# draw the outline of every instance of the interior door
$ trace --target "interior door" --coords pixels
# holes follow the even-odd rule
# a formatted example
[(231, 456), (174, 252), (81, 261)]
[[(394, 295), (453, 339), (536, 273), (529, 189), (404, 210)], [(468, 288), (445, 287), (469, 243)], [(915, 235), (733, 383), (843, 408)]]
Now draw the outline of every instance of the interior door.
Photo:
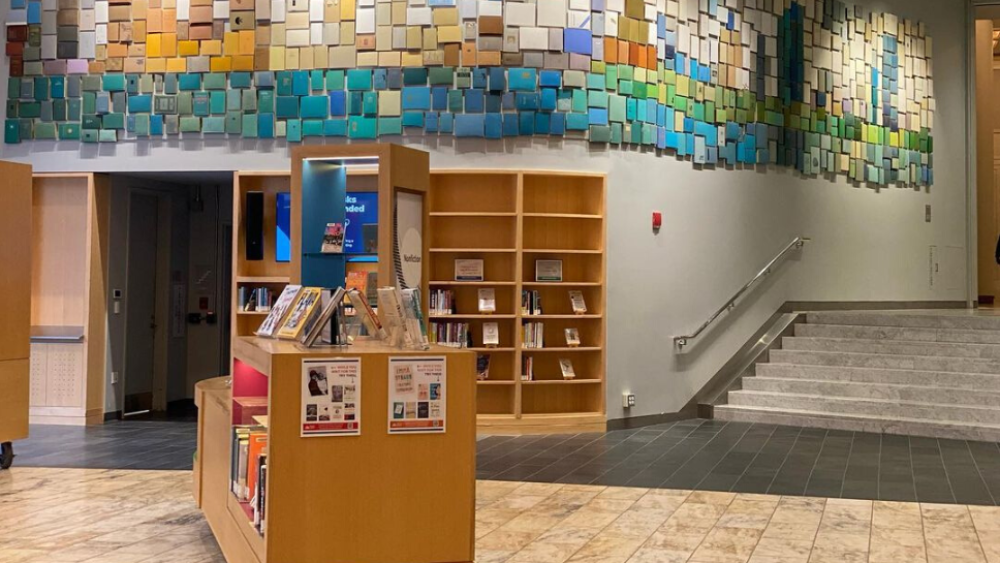
[(157, 196), (141, 192), (132, 192), (130, 197), (128, 222), (126, 304), (126, 322), (123, 414), (127, 415), (150, 411), (153, 407), (154, 351), (155, 336), (158, 326), (156, 315), (158, 223), (158, 210), (159, 202)]

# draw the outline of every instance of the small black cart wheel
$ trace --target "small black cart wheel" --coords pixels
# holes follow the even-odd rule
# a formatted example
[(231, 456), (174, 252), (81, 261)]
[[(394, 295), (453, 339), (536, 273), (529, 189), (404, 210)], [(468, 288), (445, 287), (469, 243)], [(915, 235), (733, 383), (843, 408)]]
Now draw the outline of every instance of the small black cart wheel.
[(12, 442), (4, 442), (0, 444), (0, 470), (9, 469), (12, 465), (14, 457)]

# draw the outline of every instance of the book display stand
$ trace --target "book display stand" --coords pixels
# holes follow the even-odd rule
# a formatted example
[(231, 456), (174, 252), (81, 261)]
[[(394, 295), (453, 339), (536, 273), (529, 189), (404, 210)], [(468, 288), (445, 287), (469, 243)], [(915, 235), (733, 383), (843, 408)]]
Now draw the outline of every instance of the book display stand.
[[(243, 315), (234, 307), (233, 376), (198, 382), (195, 399), (199, 409), (198, 451), (194, 469), (194, 495), (229, 563), (297, 562), (302, 563), (469, 563), (474, 558), (475, 353), (436, 346), (401, 349), (376, 338), (358, 338), (349, 346), (305, 346), (299, 342), (251, 336), (267, 315)], [(278, 262), (266, 236), (262, 259), (248, 259), (242, 242), (234, 248), (235, 286), (255, 284), (271, 287), (276, 297), (285, 285), (333, 288), (351, 285), (350, 255), (320, 251), (330, 224), (345, 223), (345, 200), (352, 179), (362, 179), (378, 196), (378, 245), (370, 267), (377, 269), (378, 285), (421, 289), (402, 294), (412, 307), (426, 312), (426, 267), (422, 236), (425, 230), (428, 154), (391, 144), (294, 148), (291, 175), (238, 173), (233, 223), (242, 231), (245, 225), (243, 197), (249, 191), (264, 192), (264, 231), (270, 232), (278, 192), (289, 192), (288, 262)], [(387, 307), (394, 301), (380, 291)]]

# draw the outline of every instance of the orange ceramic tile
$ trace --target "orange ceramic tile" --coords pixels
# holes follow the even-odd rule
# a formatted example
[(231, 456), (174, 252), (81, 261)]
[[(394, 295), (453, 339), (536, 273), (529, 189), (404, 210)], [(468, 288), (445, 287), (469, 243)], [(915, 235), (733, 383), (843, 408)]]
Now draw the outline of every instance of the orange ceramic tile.
[(232, 56), (239, 53), (239, 32), (226, 32), (223, 41), (223, 54), (227, 56)]
[(232, 70), (237, 71), (250, 71), (254, 70), (254, 55), (237, 55), (232, 58)]
[(132, 57), (145, 58), (147, 55), (146, 43), (134, 43), (129, 45), (128, 46), (128, 57)]
[(465, 41), (462, 46), (462, 65), (470, 67), (472, 66), (476, 66), (477, 62), (477, 52), (476, 43), (473, 41)]
[(212, 57), (210, 60), (210, 70), (213, 72), (228, 72), (233, 70), (232, 58), (228, 56), (222, 56), (220, 57)]
[(173, 33), (177, 31), (176, 9), (170, 9), (164, 8), (162, 11), (162, 27), (161, 31), (165, 33)]
[(646, 69), (656, 70), (657, 66), (657, 54), (656, 47), (652, 45), (646, 47)]
[(255, 30), (244, 30), (238, 32), (238, 54), (243, 55), (253, 55), (255, 46)]
[(108, 47), (107, 55), (109, 58), (118, 57), (126, 57), (128, 54), (128, 45), (123, 43), (110, 43), (106, 46)]
[(644, 63), (645, 56), (645, 52), (640, 47), (637, 43), (632, 42), (628, 42), (629, 54), (628, 60), (628, 64), (635, 66), (640, 66), (644, 67), (644, 64), (640, 63), (640, 54), (641, 52), (641, 57)]
[(123, 71), (129, 73), (141, 73), (145, 72), (145, 58), (136, 58), (130, 57), (125, 59), (124, 60), (124, 64)]
[(626, 41), (618, 41), (618, 57), (619, 64), (626, 64), (629, 60), (629, 43)]
[(88, 65), (88, 70), (90, 74), (104, 74), (106, 71), (106, 66), (104, 62), (96, 61), (91, 61)]
[(160, 35), (161, 47), (161, 52), (163, 57), (176, 57), (178, 48), (177, 33), (164, 33)]
[(604, 58), (606, 63), (611, 64), (617, 64), (618, 60), (618, 49), (617, 40), (607, 35), (604, 39)]
[(148, 10), (147, 19), (147, 33), (158, 33), (162, 31), (162, 20), (163, 10), (158, 8)]
[(190, 56), (197, 56), (199, 53), (199, 45), (198, 41), (187, 40), (178, 42), (178, 51), (179, 55), (183, 57)]

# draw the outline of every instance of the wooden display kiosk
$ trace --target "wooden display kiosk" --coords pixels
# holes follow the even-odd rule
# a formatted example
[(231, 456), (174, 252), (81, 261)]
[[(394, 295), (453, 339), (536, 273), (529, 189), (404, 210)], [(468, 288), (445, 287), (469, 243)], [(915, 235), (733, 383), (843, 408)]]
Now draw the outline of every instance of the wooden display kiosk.
[[(296, 342), (251, 337), (266, 315), (250, 315), (235, 306), (232, 376), (197, 383), (196, 402), (199, 408), (198, 449), (194, 469), (194, 495), (229, 563), (467, 563), (474, 558), (476, 388), (473, 352), (451, 348), (401, 349), (362, 337), (348, 347), (305, 347)], [(234, 245), (234, 289), (253, 284), (271, 287), (276, 295), (288, 283), (322, 287), (341, 287), (351, 266), (349, 253), (322, 253), (320, 246), (327, 223), (344, 223), (346, 198), (352, 184), (360, 184), (378, 195), (378, 246), (366, 264), (377, 271), (377, 284), (426, 288), (427, 276), (422, 237), (427, 220), (424, 199), (428, 186), (428, 154), (385, 144), (294, 148), (289, 183), (276, 173), (238, 173), (233, 222), (241, 236), (247, 220), (244, 199), (248, 192), (263, 192), (265, 231), (279, 223), (274, 213), (277, 197), (287, 189), (290, 200), (287, 262), (278, 262), (276, 249), (264, 247), (262, 259), (247, 259), (242, 241)], [(353, 363), (357, 385), (335, 385), (333, 377), (315, 383), (313, 361)], [(350, 429), (338, 435), (316, 435), (328, 431), (331, 408)], [(263, 456), (245, 453), (243, 439), (262, 446)], [(413, 401), (399, 397), (412, 393)]]
[[(198, 453), (195, 468), (195, 495), (229, 563), (296, 562), (303, 563), (461, 563), (474, 561), (475, 398), (474, 355), (465, 351), (435, 347), (428, 351), (401, 350), (373, 343), (352, 345), (348, 351), (310, 349), (291, 343), (242, 336), (236, 343), (232, 386), (226, 377), (203, 381), (196, 385), (196, 402), (199, 408)], [(313, 358), (361, 358), (360, 436), (300, 437), (302, 360)], [(444, 433), (403, 435), (389, 434), (389, 359), (396, 357), (445, 358), (447, 369), (446, 407), (447, 423)], [(232, 428), (238, 408), (232, 393), (260, 387), (258, 379), (265, 378), (267, 414), (255, 418), (266, 427), (268, 453), (266, 495), (266, 526), (262, 534), (253, 527), (246, 503), (240, 503), (230, 489), (230, 460)]]
[(3, 264), (0, 274), (0, 289), (5, 297), (4, 313), (0, 317), (0, 332), (3, 336), (0, 346), (0, 435), (0, 467), (9, 467), (13, 453), (10, 442), (28, 437), (29, 407), (29, 335), (31, 312), (31, 247), (24, 239), (31, 236), (32, 225), (31, 166), (0, 161), (0, 240), (5, 241), (0, 247), (0, 260)]

